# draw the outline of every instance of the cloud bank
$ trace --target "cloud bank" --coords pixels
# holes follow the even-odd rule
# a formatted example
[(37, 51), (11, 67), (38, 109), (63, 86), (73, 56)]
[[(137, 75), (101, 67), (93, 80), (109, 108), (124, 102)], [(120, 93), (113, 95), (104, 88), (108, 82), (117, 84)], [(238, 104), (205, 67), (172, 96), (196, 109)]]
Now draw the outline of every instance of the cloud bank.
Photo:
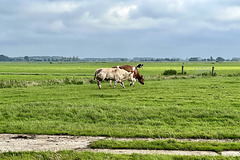
[(146, 1), (140, 0), (124, 0), (112, 1), (108, 0), (104, 1), (96, 0), (89, 1), (85, 0), (37, 0), (33, 1), (23, 0), (2, 0), (0, 3), (0, 42), (1, 46), (0, 53), (12, 56), (37, 55), (54, 55), (88, 57), (139, 57), (143, 56), (164, 57), (177, 57), (184, 58), (192, 56), (208, 57), (211, 56), (236, 57), (240, 48), (237, 44), (239, 40), (240, 20), (240, 2), (233, 0), (190, 0), (150, 0)]

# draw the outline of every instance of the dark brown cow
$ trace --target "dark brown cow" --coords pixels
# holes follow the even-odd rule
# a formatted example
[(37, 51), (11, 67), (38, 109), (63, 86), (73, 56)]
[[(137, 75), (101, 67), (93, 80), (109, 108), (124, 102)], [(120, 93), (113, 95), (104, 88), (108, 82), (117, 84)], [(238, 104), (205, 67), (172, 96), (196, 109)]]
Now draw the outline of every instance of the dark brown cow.
[[(126, 70), (126, 71), (134, 73), (133, 77), (134, 79), (134, 81), (130, 83), (130, 86), (132, 86), (136, 81), (137, 78), (139, 82), (144, 85), (144, 80), (142, 75), (140, 75), (137, 68), (139, 66), (135, 67), (130, 65), (123, 65), (119, 66), (115, 66), (111, 68), (118, 68)], [(110, 87), (112, 82), (110, 79)], [(142, 64), (141, 68), (143, 66)]]

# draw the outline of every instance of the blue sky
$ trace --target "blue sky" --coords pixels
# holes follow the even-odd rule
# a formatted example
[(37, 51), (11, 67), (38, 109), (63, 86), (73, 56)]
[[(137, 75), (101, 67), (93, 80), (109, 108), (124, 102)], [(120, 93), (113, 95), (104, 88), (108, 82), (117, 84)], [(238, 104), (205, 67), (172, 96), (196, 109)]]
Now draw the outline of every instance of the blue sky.
[(11, 57), (20, 56), (78, 56), (79, 58), (96, 57), (124, 57), (128, 58), (137, 57), (154, 57), (158, 58), (173, 57), (181, 58), (198, 57), (207, 58), (211, 56), (215, 58), (219, 56), (226, 58), (240, 57), (240, 16), (240, 0), (132, 0), (63, 0), (0, 0), (0, 53)]

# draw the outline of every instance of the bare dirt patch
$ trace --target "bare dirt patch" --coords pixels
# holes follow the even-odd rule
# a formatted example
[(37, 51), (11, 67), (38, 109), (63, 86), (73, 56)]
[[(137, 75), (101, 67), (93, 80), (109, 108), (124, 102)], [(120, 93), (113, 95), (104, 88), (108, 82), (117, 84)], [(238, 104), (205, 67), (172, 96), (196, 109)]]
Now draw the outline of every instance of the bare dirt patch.
[[(84, 151), (101, 152), (119, 154), (130, 154), (134, 153), (143, 154), (157, 154), (180, 155), (194, 155), (198, 156), (203, 155), (209, 155), (214, 156), (219, 155), (218, 153), (210, 151), (179, 151), (157, 150), (144, 150), (122, 149), (90, 149), (89, 146), (92, 142), (103, 139), (111, 139), (123, 141), (140, 140), (145, 140), (150, 141), (158, 139), (146, 138), (115, 138), (101, 137), (79, 136), (55, 135), (38, 135), (16, 134), (0, 134), (0, 152), (6, 152), (10, 151), (14, 152), (23, 151), (53, 151), (55, 152), (61, 150), (69, 150)], [(191, 139), (176, 139), (182, 141), (215, 141), (226, 142), (237, 141), (235, 140), (229, 140), (231, 139), (223, 140), (216, 140), (218, 139), (213, 140)], [(220, 154), (225, 156), (240, 156), (240, 151), (225, 151)]]
[(97, 137), (79, 136), (75, 136), (55, 135), (32, 135), (4, 134), (0, 134), (0, 150), (1, 152), (14, 151), (45, 151), (49, 150), (53, 151), (66, 150), (70, 150), (83, 149), (88, 148), (91, 142), (95, 141), (106, 138), (104, 137)]

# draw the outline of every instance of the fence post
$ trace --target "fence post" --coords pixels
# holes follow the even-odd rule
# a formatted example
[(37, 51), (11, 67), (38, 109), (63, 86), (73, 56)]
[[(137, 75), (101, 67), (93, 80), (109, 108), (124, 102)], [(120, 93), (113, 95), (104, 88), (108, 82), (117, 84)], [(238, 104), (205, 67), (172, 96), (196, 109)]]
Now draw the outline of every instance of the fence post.
[(182, 66), (182, 75), (184, 75), (184, 66)]
[(214, 67), (212, 67), (212, 76), (214, 76)]

